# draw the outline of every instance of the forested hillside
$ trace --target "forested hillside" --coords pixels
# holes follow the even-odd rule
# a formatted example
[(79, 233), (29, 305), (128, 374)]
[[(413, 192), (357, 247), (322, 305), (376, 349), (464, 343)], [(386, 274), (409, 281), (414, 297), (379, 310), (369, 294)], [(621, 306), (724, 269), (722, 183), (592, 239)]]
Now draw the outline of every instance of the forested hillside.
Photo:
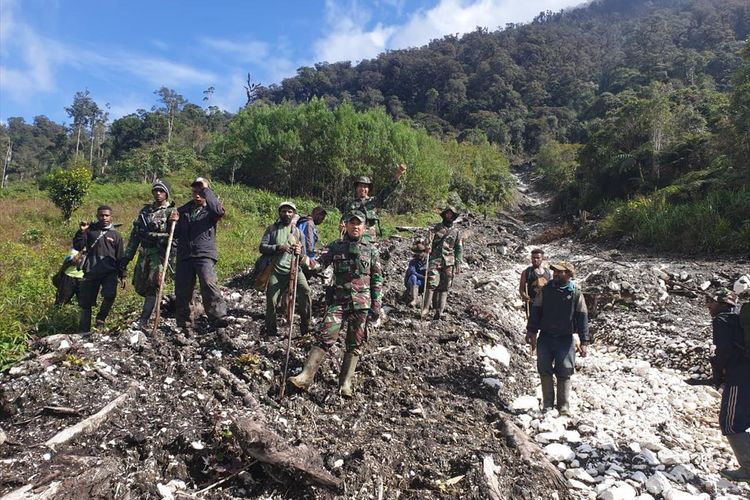
[[(297, 76), (266, 88), (247, 78), (247, 106), (234, 116), (212, 105), (213, 88), (205, 89), (203, 107), (186, 101), (177, 91), (163, 87), (155, 92), (158, 105), (109, 122), (106, 107), (96, 104), (86, 92), (77, 93), (68, 111), (72, 123), (63, 126), (39, 115), (31, 125), (16, 117), (0, 128), (0, 145), (12, 144), (9, 181), (42, 174), (77, 157), (86, 159), (96, 177), (120, 180), (146, 180), (178, 170), (211, 172), (215, 178), (273, 190), (285, 195), (310, 195), (332, 205), (340, 202), (352, 175), (373, 173), (381, 183), (387, 182), (397, 161), (414, 165), (394, 209), (407, 210), (435, 205), (449, 197), (466, 205), (502, 204), (509, 197), (508, 164), (533, 160), (545, 183), (559, 193), (558, 208), (571, 215), (582, 209), (605, 216), (597, 234), (628, 237), (657, 247), (690, 250), (739, 250), (750, 237), (750, 82), (750, 53), (746, 42), (750, 28), (750, 4), (744, 0), (602, 0), (562, 13), (541, 13), (533, 22), (438, 39), (421, 48), (393, 51), (355, 65), (345, 61), (300, 68)], [(694, 235), (693, 227), (705, 228), (701, 235)]]

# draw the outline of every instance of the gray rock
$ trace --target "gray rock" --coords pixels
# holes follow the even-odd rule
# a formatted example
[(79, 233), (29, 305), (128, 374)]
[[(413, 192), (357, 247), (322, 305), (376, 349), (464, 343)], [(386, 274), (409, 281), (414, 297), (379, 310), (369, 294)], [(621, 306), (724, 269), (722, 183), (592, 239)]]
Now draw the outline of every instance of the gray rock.
[(659, 495), (663, 494), (669, 490), (672, 489), (672, 485), (664, 474), (657, 472), (653, 475), (646, 481), (645, 486), (648, 492), (654, 495)]
[(633, 500), (636, 498), (637, 494), (636, 490), (629, 484), (621, 482), (601, 492), (596, 498), (600, 500)]

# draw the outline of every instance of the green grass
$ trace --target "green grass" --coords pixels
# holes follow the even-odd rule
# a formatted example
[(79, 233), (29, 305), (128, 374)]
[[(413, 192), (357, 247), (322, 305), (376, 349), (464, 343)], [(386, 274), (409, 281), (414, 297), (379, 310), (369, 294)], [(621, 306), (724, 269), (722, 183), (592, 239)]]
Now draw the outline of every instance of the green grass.
[[(50, 279), (57, 270), (68, 251), (79, 220), (93, 220), (97, 205), (106, 204), (113, 206), (114, 223), (123, 223), (119, 230), (127, 241), (133, 220), (142, 206), (151, 200), (150, 184), (126, 183), (93, 184), (83, 206), (74, 213), (69, 223), (63, 222), (59, 212), (49, 201), (44, 193), (31, 183), (20, 183), (0, 192), (0, 369), (6, 368), (22, 357), (32, 336), (76, 332), (78, 309), (75, 305), (58, 308), (53, 306), (55, 291)], [(247, 270), (258, 257), (258, 246), (265, 227), (276, 219), (277, 206), (284, 199), (276, 194), (243, 187), (215, 183), (211, 186), (224, 203), (227, 215), (219, 224), (217, 239), (219, 257), (217, 272), (221, 280)], [(142, 301), (129, 282), (127, 291), (119, 291), (115, 306), (108, 320), (108, 327), (117, 328), (125, 326), (140, 310)], [(393, 215), (385, 213), (382, 223), (384, 236), (393, 234), (397, 225), (425, 226), (440, 220), (437, 214)], [(326, 206), (328, 218), (320, 227), (321, 244), (338, 238), (339, 211)], [(189, 200), (190, 190), (187, 178), (169, 178), (172, 186), (172, 198), (179, 205)], [(309, 213), (317, 203), (309, 199), (294, 199), (301, 214)], [(135, 261), (127, 269), (131, 275)]]

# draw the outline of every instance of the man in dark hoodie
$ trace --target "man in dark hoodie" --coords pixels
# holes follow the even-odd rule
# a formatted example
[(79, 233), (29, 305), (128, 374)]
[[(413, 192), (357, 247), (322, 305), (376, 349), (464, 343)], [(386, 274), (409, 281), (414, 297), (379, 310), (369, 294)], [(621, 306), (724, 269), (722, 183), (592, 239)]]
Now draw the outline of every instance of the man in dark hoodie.
[(80, 283), (79, 302), (81, 309), (79, 323), (79, 333), (88, 334), (91, 329), (91, 320), (92, 310), (101, 289), (102, 303), (96, 317), (96, 329), (102, 329), (116, 297), (118, 276), (123, 288), (125, 287), (125, 270), (122, 264), (123, 250), (123, 242), (121, 236), (112, 224), (112, 208), (106, 205), (102, 205), (97, 208), (97, 223), (81, 222), (73, 240), (73, 249), (85, 252), (85, 258), (82, 268), (84, 275)]
[(191, 328), (190, 306), (197, 277), (200, 284), (200, 290), (205, 311), (212, 326), (219, 328), (227, 326), (227, 308), (218, 286), (215, 265), (218, 258), (215, 239), (217, 222), (222, 218), (225, 212), (221, 203), (209, 187), (205, 179), (199, 177), (191, 184), (193, 200), (180, 207), (170, 215), (170, 219), (177, 222), (174, 238), (178, 239), (175, 278), (176, 310), (176, 325), (187, 333)]
[(578, 351), (582, 356), (586, 356), (586, 346), (589, 341), (587, 309), (583, 296), (578, 287), (571, 281), (575, 271), (573, 265), (568, 262), (560, 262), (550, 266), (553, 272), (553, 280), (547, 283), (535, 297), (527, 325), (526, 342), (532, 346), (532, 350), (538, 347), (537, 368), (541, 379), (543, 406), (544, 410), (553, 408), (555, 401), (555, 391), (553, 375), (557, 377), (557, 407), (560, 413), (565, 415), (569, 414), (569, 398), (571, 386), (571, 377), (575, 370), (575, 355)]

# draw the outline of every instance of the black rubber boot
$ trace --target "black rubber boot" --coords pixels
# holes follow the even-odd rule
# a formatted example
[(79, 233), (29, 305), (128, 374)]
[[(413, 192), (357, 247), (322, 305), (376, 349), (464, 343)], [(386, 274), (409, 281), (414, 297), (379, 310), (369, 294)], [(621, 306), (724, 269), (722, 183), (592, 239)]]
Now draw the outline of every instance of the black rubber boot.
[(349, 398), (353, 396), (352, 383), (353, 378), (359, 358), (360, 357), (356, 354), (348, 352), (345, 354), (341, 369), (339, 380), (340, 392), (339, 390), (341, 396)]
[(543, 411), (549, 410), (553, 408), (555, 403), (555, 394), (554, 381), (552, 376), (546, 375), (539, 376), (541, 380), (542, 396), (542, 407)]
[(147, 296), (144, 298), (144, 302), (141, 315), (137, 321), (139, 328), (147, 328), (149, 320), (155, 308), (156, 302), (156, 296)]
[(740, 466), (737, 470), (724, 469), (719, 473), (725, 478), (737, 482), (750, 482), (750, 433), (743, 432), (726, 436)]
[(287, 379), (288, 382), (297, 388), (305, 391), (309, 388), (313, 381), (316, 373), (326, 356), (326, 351), (318, 346), (313, 346), (304, 365), (303, 371), (298, 375)]
[(436, 300), (437, 304), (436, 311), (434, 317), (435, 320), (440, 320), (444, 312), (447, 303), (447, 299), (448, 291), (437, 292), (437, 298)]
[(110, 311), (114, 303), (114, 298), (103, 298), (101, 306), (96, 316), (97, 327), (103, 326)]
[(569, 399), (571, 387), (572, 383), (570, 378), (563, 378), (557, 377), (557, 408), (561, 415), (570, 415), (569, 403)]
[(423, 318), (428, 314), (431, 302), (432, 302), (434, 291), (428, 288), (425, 292), (426, 295), (424, 299), (424, 303), (423, 307), (421, 311), (421, 317)]
[(92, 313), (91, 308), (81, 308), (79, 319), (79, 324), (78, 333), (90, 333), (91, 327), (91, 323)]

